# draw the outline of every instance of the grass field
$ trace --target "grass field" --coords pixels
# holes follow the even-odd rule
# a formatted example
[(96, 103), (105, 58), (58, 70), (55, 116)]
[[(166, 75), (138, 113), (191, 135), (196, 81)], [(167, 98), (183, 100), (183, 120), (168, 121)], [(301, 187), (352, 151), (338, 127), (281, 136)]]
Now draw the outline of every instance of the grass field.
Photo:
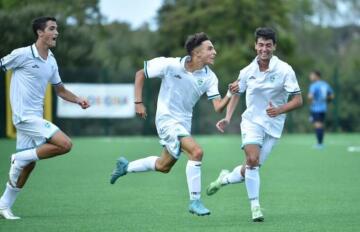
[[(156, 137), (79, 138), (73, 138), (74, 147), (70, 154), (65, 156), (38, 162), (36, 169), (13, 207), (15, 214), (21, 216), (23, 220), (11, 221), (0, 219), (0, 232), (33, 231), (40, 232), (71, 231), (132, 231), (136, 232), (149, 231), (192, 231), (220, 232), (237, 231), (272, 231), (276, 232), (309, 231), (332, 231), (336, 232), (353, 231), (360, 231), (360, 152), (348, 152), (347, 147), (353, 145), (360, 146), (360, 134), (333, 134), (326, 137), (326, 147), (322, 150), (315, 150), (311, 148), (315, 140), (313, 135), (284, 135), (261, 170), (261, 201), (265, 217), (265, 223), (253, 223), (250, 219), (250, 212), (244, 183), (226, 187), (212, 197), (202, 196), (203, 201), (213, 214), (207, 217), (198, 217), (187, 213), (188, 195), (185, 174), (186, 158), (184, 154), (169, 174), (153, 173), (144, 173), (130, 174), (122, 178), (113, 186), (109, 184), (109, 176), (119, 155), (124, 155), (131, 160), (150, 155), (158, 154), (161, 148)], [(203, 189), (217, 176), (221, 168), (231, 169), (243, 160), (243, 154), (240, 148), (240, 136), (194, 136), (205, 150), (202, 173)], [(0, 188), (1, 193), (6, 182), (9, 165), (9, 154), (15, 150), (15, 141), (2, 139), (0, 143)]]

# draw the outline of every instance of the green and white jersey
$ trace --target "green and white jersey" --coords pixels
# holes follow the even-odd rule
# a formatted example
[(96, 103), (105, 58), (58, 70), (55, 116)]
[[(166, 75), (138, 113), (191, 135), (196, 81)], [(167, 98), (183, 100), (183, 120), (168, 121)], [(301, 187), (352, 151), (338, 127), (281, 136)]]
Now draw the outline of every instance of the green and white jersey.
[(185, 68), (185, 63), (190, 59), (190, 55), (182, 58), (167, 58), (163, 57), (155, 58), (144, 63), (144, 71), (147, 78), (153, 78), (157, 77), (162, 79), (160, 90), (157, 103), (156, 122), (157, 127), (161, 127), (163, 125), (168, 125), (172, 123), (181, 123), (190, 133), (193, 108), (202, 95), (206, 93), (209, 100), (220, 97), (218, 89), (218, 79), (212, 70), (207, 66), (199, 70), (192, 72), (188, 72)]
[(10, 100), (13, 113), (13, 122), (16, 124), (32, 116), (43, 117), (43, 108), (45, 92), (48, 82), (52, 83), (54, 85), (61, 84), (61, 79), (59, 75), (57, 63), (54, 56), (50, 50), (48, 56), (47, 60), (42, 59), (37, 50), (37, 49), (34, 43), (33, 45), (16, 49), (11, 52), (11, 53), (0, 60), (0, 66), (4, 71), (12, 69), (12, 75), (10, 87)]
[(285, 114), (278, 115), (277, 117), (272, 118), (267, 115), (266, 110), (271, 102), (274, 107), (277, 107), (286, 103), (287, 103), (289, 95), (294, 94), (300, 94), (300, 88), (297, 81), (295, 73), (290, 65), (282, 61), (278, 57), (274, 56), (270, 59), (269, 69), (264, 72), (260, 72), (257, 57), (246, 67), (241, 70), (238, 78), (240, 93), (246, 92), (246, 105), (247, 107), (245, 111), (242, 115), (242, 118), (258, 124), (264, 128), (266, 133), (276, 138), (280, 138), (283, 128), (286, 116)]

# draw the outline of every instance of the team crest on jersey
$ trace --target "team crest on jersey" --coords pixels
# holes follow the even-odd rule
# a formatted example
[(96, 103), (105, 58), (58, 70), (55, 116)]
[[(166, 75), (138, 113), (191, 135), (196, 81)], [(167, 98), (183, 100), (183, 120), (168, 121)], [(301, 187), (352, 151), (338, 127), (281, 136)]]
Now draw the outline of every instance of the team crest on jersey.
[(198, 79), (197, 82), (197, 83), (200, 87), (204, 82), (202, 79)]
[(275, 80), (275, 75), (273, 75), (269, 77), (270, 82), (274, 82)]
[(178, 79), (182, 79), (183, 78), (179, 75), (177, 74), (173, 76)]
[(51, 123), (47, 122), (43, 125), (47, 128), (50, 128), (50, 124)]

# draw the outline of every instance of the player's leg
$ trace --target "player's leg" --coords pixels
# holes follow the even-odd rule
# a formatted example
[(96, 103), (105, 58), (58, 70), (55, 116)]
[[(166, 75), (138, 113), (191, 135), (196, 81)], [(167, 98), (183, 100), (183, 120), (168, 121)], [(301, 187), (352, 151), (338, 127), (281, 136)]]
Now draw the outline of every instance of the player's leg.
[(62, 155), (68, 153), (72, 148), (72, 144), (71, 140), (66, 134), (59, 130), (51, 137), (51, 138), (46, 141), (48, 142), (38, 147), (36, 150), (37, 155), (39, 159), (46, 159), (51, 158), (58, 155)]
[(263, 221), (263, 216), (261, 212), (259, 200), (260, 180), (259, 170), (260, 162), (260, 152), (264, 141), (265, 135), (264, 129), (260, 126), (247, 120), (243, 120), (241, 123), (242, 141), (242, 147), (245, 153), (246, 166), (245, 167), (245, 183), (248, 196), (251, 204), (251, 208), (253, 221)]
[(200, 200), (201, 196), (201, 168), (203, 155), (203, 151), (199, 144), (198, 145), (192, 137), (188, 136), (181, 138), (181, 146), (182, 150), (186, 152), (188, 156), (188, 161), (186, 167), (186, 171), (187, 181), (190, 199), (189, 211), (194, 214), (201, 216), (210, 214), (210, 211), (206, 208), (204, 206)]
[[(31, 140), (31, 146), (27, 147), (17, 144), (17, 148), (21, 146), (21, 150), (16, 153), (12, 155), (12, 166), (16, 166), (18, 169), (22, 169), (30, 163), (35, 162), (40, 159), (45, 159), (50, 158), (57, 155), (65, 154), (71, 150), (72, 144), (70, 138), (65, 134), (55, 125), (41, 118), (35, 117), (20, 123), (16, 125), (17, 131), (21, 133), (20, 137), (21, 136), (27, 140)], [(24, 139), (18, 139), (19, 143)]]
[(317, 141), (317, 146), (316, 144), (315, 148), (323, 148), (324, 129), (325, 112), (318, 112), (312, 114), (314, 128)]
[(249, 144), (245, 145), (244, 149), (246, 157), (245, 181), (245, 183), (249, 199), (251, 204), (252, 218), (254, 222), (260, 222), (264, 220), (260, 207), (259, 198), (260, 185), (259, 164), (260, 150), (260, 146), (256, 144)]
[(118, 178), (127, 174), (128, 173), (145, 172), (152, 171), (156, 171), (164, 173), (168, 173), (176, 162), (178, 160), (170, 154), (165, 147), (162, 152), (160, 157), (158, 156), (150, 156), (140, 159), (129, 162), (125, 157), (121, 157), (117, 160), (116, 167), (113, 171), (111, 176), (110, 183), (114, 184)]
[(244, 182), (245, 176), (245, 171), (246, 163), (242, 165), (236, 166), (231, 172), (225, 169), (221, 170), (216, 180), (215, 180), (208, 185), (206, 192), (208, 196), (215, 194), (221, 188), (230, 184), (235, 184)]
[[(21, 169), (16, 166), (14, 168), (13, 159), (11, 159), (11, 166), (9, 174), (9, 180), (6, 184), (5, 189), (0, 199), (0, 216), (6, 219), (21, 219), (13, 214), (11, 209), (16, 200), (17, 197), (25, 183), (29, 175), (33, 169), (35, 165), (34, 163), (28, 164), (25, 168)], [(32, 139), (24, 134), (19, 130), (17, 133), (17, 150), (25, 147), (30, 147), (33, 143)], [(13, 176), (13, 178), (10, 177)]]

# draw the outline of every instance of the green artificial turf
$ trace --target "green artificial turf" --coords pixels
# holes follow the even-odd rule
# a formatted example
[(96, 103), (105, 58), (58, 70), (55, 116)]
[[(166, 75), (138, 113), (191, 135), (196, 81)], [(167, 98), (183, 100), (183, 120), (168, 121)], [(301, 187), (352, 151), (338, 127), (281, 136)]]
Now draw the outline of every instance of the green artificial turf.
[[(360, 231), (360, 152), (347, 152), (347, 146), (360, 146), (360, 134), (326, 134), (326, 144), (323, 150), (312, 149), (315, 139), (313, 135), (293, 135), (285, 134), (279, 141), (260, 172), (261, 180), (260, 200), (265, 218), (265, 223), (254, 223), (250, 221), (251, 213), (244, 183), (225, 187), (211, 197), (206, 196), (203, 190), (202, 199), (204, 203), (211, 211), (211, 216), (199, 217), (188, 213), (188, 193), (185, 174), (186, 158), (184, 153), (169, 174), (151, 172), (130, 174), (120, 178), (115, 185), (109, 185), (109, 177), (119, 155), (125, 156), (130, 160), (141, 158), (150, 155), (159, 155), (161, 148), (156, 137), (77, 138), (73, 138), (74, 147), (70, 153), (61, 157), (39, 161), (30, 179), (18, 198), (13, 208), (15, 214), (21, 216), (22, 220), (12, 221), (0, 219), (0, 232), (11, 232), (100, 231), (132, 231), (136, 232), (149, 231), (189, 231), (193, 232), (264, 231), (285, 232), (302, 231), (332, 231), (336, 232), (353, 231)], [(205, 191), (207, 185), (218, 176), (219, 171), (224, 168), (231, 169), (243, 161), (243, 153), (240, 147), (240, 136), (227, 136), (194, 136), (204, 150), (204, 156), (202, 168), (202, 187)], [(0, 192), (4, 189), (9, 168), (9, 156), (15, 149), (15, 141), (2, 139), (0, 143)]]

